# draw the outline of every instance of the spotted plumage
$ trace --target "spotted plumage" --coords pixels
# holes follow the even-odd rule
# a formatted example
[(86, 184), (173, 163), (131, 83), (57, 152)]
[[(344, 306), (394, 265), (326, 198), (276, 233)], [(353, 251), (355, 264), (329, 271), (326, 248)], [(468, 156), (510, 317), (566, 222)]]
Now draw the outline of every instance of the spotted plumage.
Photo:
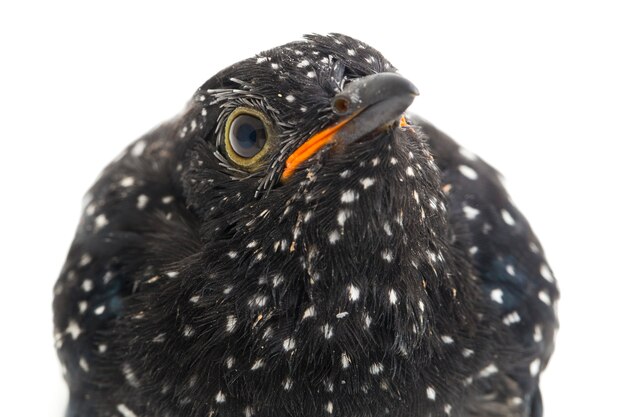
[[(379, 52), (351, 37), (336, 35), (309, 36), (226, 68), (200, 87), (183, 113), (131, 144), (103, 173), (86, 197), (84, 214), (55, 290), (55, 342), (71, 394), (67, 416), (225, 416), (339, 416), (542, 416), (539, 376), (552, 354), (558, 292), (540, 245), (521, 213), (513, 206), (494, 169), (416, 115), (402, 115), (416, 91)], [(365, 128), (388, 110), (391, 116), (375, 126)], [(235, 122), (239, 111), (249, 118)]]

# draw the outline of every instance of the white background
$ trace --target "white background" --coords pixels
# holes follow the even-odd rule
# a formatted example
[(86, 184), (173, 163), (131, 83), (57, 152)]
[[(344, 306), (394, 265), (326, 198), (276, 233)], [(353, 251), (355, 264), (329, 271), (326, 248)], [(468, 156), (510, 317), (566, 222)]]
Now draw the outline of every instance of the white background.
[(412, 108), (504, 172), (514, 200), (530, 220), (543, 243), (562, 290), (557, 351), (542, 381), (547, 416), (624, 416), (624, 332), (625, 278), (624, 156), (626, 96), (626, 15), (616, 2), (546, 2), (464, 1), (460, 2), (338, 1), (311, 1), (286, 3), (222, 1), (219, 6), (208, 3), (109, 2), (99, 7), (87, 2), (3, 2), (0, 8), (0, 149), (2, 276), (0, 283), (0, 377), (4, 388), (0, 416), (61, 416), (66, 394), (53, 348), (51, 317), (52, 286), (61, 267), (79, 217), (82, 196), (101, 168), (132, 140), (181, 109), (197, 87), (223, 67), (262, 50), (299, 38), (303, 33), (339, 31), (357, 37), (381, 50), (422, 91)]

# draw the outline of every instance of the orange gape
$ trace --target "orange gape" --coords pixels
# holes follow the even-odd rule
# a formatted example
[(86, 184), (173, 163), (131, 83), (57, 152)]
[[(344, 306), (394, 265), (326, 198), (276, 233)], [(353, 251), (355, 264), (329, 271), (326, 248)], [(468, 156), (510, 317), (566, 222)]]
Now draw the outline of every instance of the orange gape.
[(336, 132), (349, 121), (352, 119), (348, 118), (315, 134), (294, 151), (287, 159), (284, 170), (281, 177), (281, 180), (285, 180), (290, 177), (298, 166), (309, 158), (322, 147), (333, 139)]
[[(297, 167), (309, 158), (325, 145), (333, 140), (336, 132), (349, 121), (353, 118), (348, 118), (313, 135), (311, 138), (306, 141), (291, 154), (286, 161), (285, 168), (281, 176), (281, 181), (288, 179), (293, 173)], [(409, 126), (405, 116), (402, 116), (400, 120), (400, 126), (403, 127)]]

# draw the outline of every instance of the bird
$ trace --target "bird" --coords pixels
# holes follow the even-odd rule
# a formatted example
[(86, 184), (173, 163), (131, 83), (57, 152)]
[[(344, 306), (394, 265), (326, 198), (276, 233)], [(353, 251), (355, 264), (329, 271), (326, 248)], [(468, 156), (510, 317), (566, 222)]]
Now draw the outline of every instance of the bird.
[(419, 92), (378, 50), (350, 36), (335, 33), (311, 35), (266, 51), (221, 70), (197, 89), (182, 112), (132, 143), (106, 167), (86, 195), (81, 220), (54, 289), (54, 342), (69, 392), (66, 417), (270, 417), (490, 416), (537, 417), (544, 415), (539, 380), (554, 350), (559, 290), (543, 250), (524, 215), (513, 205), (498, 171), (423, 118), (407, 110)]

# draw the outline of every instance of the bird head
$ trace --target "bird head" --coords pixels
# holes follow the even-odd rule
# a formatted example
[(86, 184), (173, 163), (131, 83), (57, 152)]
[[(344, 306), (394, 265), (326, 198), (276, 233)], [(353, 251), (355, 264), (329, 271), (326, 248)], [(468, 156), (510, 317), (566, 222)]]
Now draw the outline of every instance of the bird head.
[(180, 135), (197, 137), (189, 154), (184, 180), (187, 201), (203, 220), (206, 241), (229, 240), (259, 250), (262, 243), (277, 252), (274, 247), (305, 250), (322, 246), (346, 246), (347, 252), (367, 254), (376, 247), (384, 251), (383, 240), (404, 235), (391, 230), (414, 220), (405, 218), (413, 213), (430, 228), (444, 217), (445, 207), (440, 194), (437, 169), (419, 127), (408, 124), (404, 112), (418, 94), (417, 88), (405, 78), (375, 49), (347, 36), (334, 34), (328, 36), (310, 35), (303, 40), (269, 50), (225, 69), (205, 83), (196, 93), (191, 107), (180, 126)]
[(213, 137), (217, 152), (223, 157), (224, 166), (234, 173), (257, 179), (249, 182), (260, 192), (267, 190), (278, 184), (292, 183), (302, 177), (291, 178), (298, 171), (312, 171), (313, 166), (322, 164), (322, 149), (345, 150), (352, 143), (383, 136), (384, 130), (389, 130), (400, 122), (402, 114), (419, 92), (414, 85), (396, 73), (394, 68), (375, 50), (347, 37), (329, 37), (309, 36), (306, 42), (293, 43), (266, 52), (228, 68), (206, 83), (198, 92), (197, 99), (204, 101), (209, 95), (210, 105), (217, 108), (213, 119), (216, 128)]

